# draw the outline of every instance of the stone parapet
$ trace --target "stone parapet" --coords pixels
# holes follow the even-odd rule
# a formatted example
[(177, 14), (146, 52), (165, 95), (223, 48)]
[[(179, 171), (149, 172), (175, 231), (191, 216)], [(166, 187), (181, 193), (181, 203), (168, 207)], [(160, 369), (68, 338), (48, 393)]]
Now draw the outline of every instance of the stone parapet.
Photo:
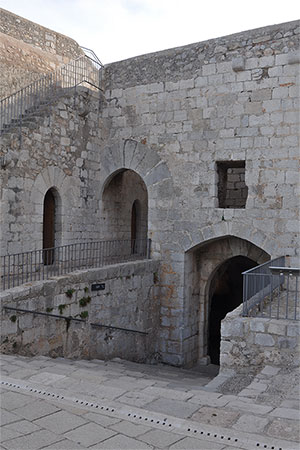
[(16, 15), (9, 11), (0, 8), (0, 32), (38, 48), (49, 53), (59, 55), (63, 62), (65, 58), (70, 59), (74, 59), (84, 53), (76, 41), (71, 38), (42, 26), (22, 17)]
[[(157, 341), (159, 322), (158, 289), (155, 284), (155, 274), (159, 269), (159, 261), (143, 260), (71, 273), (71, 274), (43, 281), (30, 283), (0, 293), (1, 307), (1, 352), (6, 353), (16, 353), (24, 355), (42, 355), (84, 358), (110, 359), (116, 357), (139, 362), (150, 362), (157, 359)], [(64, 316), (66, 319), (3, 310), (4, 306)], [(135, 330), (143, 333), (137, 333), (118, 329), (92, 326), (91, 323), (95, 323), (124, 329)], [(96, 283), (104, 283), (104, 289), (94, 291), (91, 286)], [(81, 319), (78, 323), (69, 318)]]
[(300, 355), (299, 339), (300, 329), (298, 321), (255, 317), (241, 317), (242, 305), (228, 314), (222, 322), (221, 331), (220, 373), (225, 373), (231, 370), (244, 373), (256, 372), (265, 365), (292, 367), (296, 367), (299, 365)]

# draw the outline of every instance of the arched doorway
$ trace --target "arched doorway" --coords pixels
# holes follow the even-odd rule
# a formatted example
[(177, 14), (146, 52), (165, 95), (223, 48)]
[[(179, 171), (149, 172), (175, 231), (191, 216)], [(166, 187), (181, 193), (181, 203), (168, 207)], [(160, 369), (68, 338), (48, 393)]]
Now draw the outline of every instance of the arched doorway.
[(220, 352), (221, 326), (221, 322), (225, 317), (227, 313), (235, 309), (242, 303), (243, 289), (243, 281), (242, 272), (250, 269), (256, 266), (258, 264), (246, 256), (236, 256), (225, 261), (217, 270), (210, 284), (209, 295), (209, 308), (208, 331), (208, 354), (211, 363), (219, 365)]
[(241, 303), (242, 297), (242, 272), (250, 268), (270, 260), (270, 255), (260, 248), (248, 241), (229, 235), (204, 242), (190, 249), (185, 256), (185, 305), (186, 329), (190, 330), (190, 335), (186, 339), (186, 347), (190, 350), (184, 354), (185, 366), (209, 364), (211, 361), (218, 364), (219, 356), (220, 323), (222, 319), (229, 311), (234, 309)]
[(45, 265), (53, 264), (54, 260), (54, 249), (56, 242), (56, 230), (57, 214), (56, 193), (54, 188), (50, 188), (46, 193), (44, 198), (43, 213), (43, 261)]
[(124, 240), (129, 242), (133, 253), (136, 253), (142, 243), (147, 240), (148, 226), (148, 194), (146, 186), (143, 180), (134, 170), (122, 169), (111, 175), (105, 185), (102, 197), (101, 220), (102, 238), (106, 240)]

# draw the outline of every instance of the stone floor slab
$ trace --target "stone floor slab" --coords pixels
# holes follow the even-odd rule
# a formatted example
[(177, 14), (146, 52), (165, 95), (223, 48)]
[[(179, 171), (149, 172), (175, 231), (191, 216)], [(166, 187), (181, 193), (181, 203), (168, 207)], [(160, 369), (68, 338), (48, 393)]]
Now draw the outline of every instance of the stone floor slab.
[[(299, 424), (297, 421), (286, 419), (281, 418), (277, 418), (271, 422), (269, 426), (266, 431), (266, 434), (273, 437), (281, 439), (285, 439), (294, 441), (299, 442)], [(299, 450), (299, 445), (297, 442), (295, 449)], [(293, 446), (290, 447), (293, 449)]]
[(65, 375), (57, 374), (49, 372), (43, 372), (38, 374), (37, 374), (30, 377), (29, 380), (29, 381), (34, 383), (35, 382), (40, 383), (46, 386), (48, 386), (52, 385), (65, 378)]
[(295, 409), (289, 408), (276, 408), (269, 414), (272, 416), (283, 418), (297, 420), (298, 422), (300, 418), (299, 411)]
[(6, 392), (1, 394), (1, 408), (11, 411), (21, 406), (23, 406), (33, 402), (34, 400), (29, 396), (22, 394), (18, 392)]
[(148, 404), (155, 400), (155, 397), (148, 395), (143, 392), (126, 392), (126, 393), (118, 398), (118, 402), (124, 403), (125, 404), (134, 406), (139, 407), (144, 407)]
[(62, 439), (55, 434), (47, 430), (42, 430), (30, 434), (25, 436), (19, 437), (5, 442), (5, 447), (10, 450), (37, 450), (41, 449), (47, 445), (51, 444)]
[(29, 421), (25, 420), (19, 420), (19, 421), (11, 423), (7, 425), (6, 424), (6, 428), (17, 431), (24, 435), (27, 434), (29, 434), (36, 431), (39, 431), (41, 427)]
[[(17, 415), (9, 411), (2, 409), (1, 411), (0, 420), (1, 426), (3, 426), (10, 423), (15, 422), (20, 420), (20, 417)], [(3, 408), (2, 404), (1, 407)]]
[(107, 450), (152, 450), (153, 447), (145, 443), (129, 437), (121, 435), (117, 435), (95, 446), (89, 448), (97, 449), (102, 450), (100, 449)]
[(7, 426), (3, 427), (1, 427), (0, 440), (2, 442), (4, 442), (8, 440), (22, 436), (22, 434), (15, 430), (7, 428)]
[(118, 423), (110, 426), (109, 428), (117, 432), (125, 435), (129, 437), (136, 437), (145, 433), (149, 431), (150, 429), (149, 427), (142, 425), (136, 424), (126, 421), (122, 421)]
[(50, 446), (44, 447), (43, 446), (43, 450), (80, 450), (88, 448), (84, 446), (81, 444), (77, 444), (73, 441), (66, 439), (64, 439), (60, 441), (49, 445)]
[(265, 428), (270, 421), (268, 418), (245, 414), (240, 417), (234, 425), (233, 423), (233, 428), (240, 431), (251, 432), (259, 433), (264, 431)]
[(235, 411), (229, 411), (222, 409), (218, 408), (206, 407), (202, 407), (201, 409), (193, 414), (191, 418), (194, 421), (211, 425), (225, 427), (230, 427), (236, 422), (240, 415), (240, 413)]
[(224, 447), (224, 445), (209, 442), (188, 437), (186, 437), (174, 444), (169, 447), (170, 450), (222, 450)]
[(182, 436), (178, 434), (162, 431), (164, 430), (151, 430), (139, 437), (139, 441), (140, 440), (149, 444), (150, 445), (154, 446), (156, 448), (164, 449), (169, 447), (170, 445), (175, 443), (182, 439)]
[(84, 446), (89, 447), (95, 444), (97, 444), (115, 435), (116, 432), (107, 429), (97, 424), (93, 423), (89, 423), (79, 427), (69, 432), (65, 433), (65, 437), (79, 444)]
[(120, 419), (102, 415), (102, 414), (90, 412), (84, 415), (85, 420), (96, 423), (104, 427), (108, 427), (111, 425), (113, 425), (120, 422), (122, 420)]
[(87, 423), (84, 419), (68, 412), (64, 411), (59, 411), (52, 414), (34, 421), (34, 424), (51, 431), (54, 430), (58, 434), (62, 434), (67, 432)]
[(191, 416), (195, 412), (200, 408), (197, 405), (189, 404), (188, 403), (170, 399), (164, 399), (160, 398), (147, 405), (147, 410), (154, 411), (161, 413), (166, 413), (164, 414), (182, 418), (187, 418)]
[(28, 420), (33, 420), (41, 418), (48, 415), (59, 411), (60, 409), (53, 405), (43, 400), (36, 400), (35, 398), (35, 401), (28, 405), (20, 408), (15, 409), (13, 412), (19, 416)]

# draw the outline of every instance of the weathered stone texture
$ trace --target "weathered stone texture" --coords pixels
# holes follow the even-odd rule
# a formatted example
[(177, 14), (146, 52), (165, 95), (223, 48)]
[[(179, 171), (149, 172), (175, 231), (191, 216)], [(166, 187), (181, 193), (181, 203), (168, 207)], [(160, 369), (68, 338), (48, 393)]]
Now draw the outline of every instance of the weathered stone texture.
[(295, 337), (291, 335), (290, 329), (295, 328), (299, 329), (298, 323), (290, 323), (284, 320), (248, 317), (241, 317), (242, 307), (240, 307), (228, 314), (222, 322), (221, 359), (221, 371), (233, 370), (239, 373), (257, 372), (261, 366), (267, 365), (289, 367), (298, 367), (300, 359), (300, 350), (299, 341)]
[[(112, 266), (105, 268), (78, 272), (52, 280), (30, 283), (20, 288), (14, 288), (1, 295), (1, 305), (81, 319), (82, 312), (88, 312), (85, 323), (10, 311), (6, 312), (2, 308), (1, 351), (5, 353), (17, 352), (24, 355), (45, 355), (71, 357), (109, 359), (115, 357), (142, 362), (159, 360), (157, 336), (157, 330), (159, 326), (158, 288), (154, 283), (154, 273), (158, 271), (159, 261), (141, 261)], [(126, 331), (90, 326), (94, 323), (144, 332), (146, 335)], [(96, 282), (105, 283), (105, 291), (91, 291), (91, 285)]]
[(47, 73), (52, 72), (59, 66), (68, 62), (84, 54), (83, 51), (75, 41), (68, 37), (41, 26), (5, 10), (0, 8), (0, 64), (1, 68), (0, 89), (0, 99), (4, 98), (43, 76)]
[[(159, 276), (161, 288), (161, 353), (164, 361), (176, 365), (207, 361), (206, 348), (210, 284), (214, 271), (224, 260), (222, 253), (225, 247), (227, 258), (242, 255), (258, 263), (272, 257), (287, 255), (287, 264), (299, 266), (299, 110), (298, 104), (299, 62), (295, 57), (299, 43), (299, 22), (290, 22), (135, 58), (111, 64), (105, 68), (103, 82), (104, 96), (81, 90), (73, 97), (67, 95), (44, 113), (36, 116), (32, 124), (23, 124), (21, 145), (17, 129), (1, 143), (2, 167), (2, 229), (1, 250), (3, 254), (41, 248), (43, 198), (48, 189), (55, 186), (60, 196), (60, 221), (57, 244), (104, 238), (115, 238), (116, 234), (102, 220), (105, 188), (114, 175), (125, 169), (133, 171), (143, 180), (148, 197), (148, 235), (152, 240), (152, 258), (162, 260)], [(246, 204), (238, 208), (219, 207), (217, 164), (221, 161), (245, 161), (245, 179), (236, 180), (248, 193)], [(279, 344), (278, 334), (265, 328), (269, 346)], [(260, 331), (250, 330), (258, 341)], [(117, 194), (113, 198), (117, 209)], [(288, 345), (281, 340), (281, 348)]]

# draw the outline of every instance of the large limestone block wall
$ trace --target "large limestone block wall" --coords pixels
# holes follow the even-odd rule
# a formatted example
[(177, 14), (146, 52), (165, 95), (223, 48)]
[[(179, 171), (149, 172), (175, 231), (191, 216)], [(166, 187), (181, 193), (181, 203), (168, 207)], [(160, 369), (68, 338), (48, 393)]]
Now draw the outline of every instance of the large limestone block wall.
[(11, 133), (3, 136), (0, 145), (0, 155), (3, 155), (0, 181), (1, 233), (1, 255), (17, 253), (42, 248), (43, 242), (43, 210), (45, 194), (51, 188), (55, 189), (57, 207), (55, 241), (55, 246), (81, 241), (100, 239), (99, 208), (100, 199), (99, 188), (99, 147), (96, 148), (92, 142), (97, 140), (101, 141), (98, 114), (99, 96), (83, 87), (75, 98), (73, 94), (65, 96), (35, 117), (22, 127), (22, 140), (20, 144), (20, 131), (18, 127)]
[(18, 90), (45, 74), (55, 70), (61, 65), (66, 63), (82, 55), (83, 51), (73, 39), (29, 21), (6, 10), (0, 8), (0, 64), (1, 68), (0, 87), (0, 99), (5, 97)]
[[(195, 334), (189, 305), (193, 304), (188, 294), (185, 276), (185, 254), (212, 240), (233, 236), (251, 243), (272, 257), (289, 254), (288, 264), (299, 266), (299, 32), (299, 21), (276, 25), (110, 64), (105, 70), (105, 93), (108, 104), (102, 113), (110, 127), (110, 143), (119, 142), (130, 137), (155, 149), (169, 174), (170, 182), (157, 198), (150, 198), (149, 228), (153, 243), (153, 255), (162, 258), (162, 279), (163, 292), (162, 329), (163, 353), (165, 361), (175, 364), (188, 363), (190, 359), (183, 344)], [(218, 162), (245, 162), (245, 183), (248, 193), (245, 208), (220, 208), (218, 196)], [(200, 295), (208, 301), (204, 286), (200, 284)], [(205, 314), (200, 307), (199, 316)]]
[(225, 373), (231, 371), (242, 373), (257, 372), (265, 365), (292, 367), (299, 367), (300, 356), (299, 324), (295, 321), (280, 320), (267, 318), (255, 318), (241, 317), (242, 311), (242, 307), (240, 307), (228, 314), (222, 322), (221, 361), (221, 372)]
[[(78, 272), (46, 281), (29, 283), (21, 287), (11, 289), (0, 294), (2, 307), (7, 306), (75, 318), (84, 320), (79, 322), (59, 318), (1, 310), (1, 351), (5, 353), (15, 352), (25, 355), (43, 355), (68, 357), (109, 359), (115, 357), (141, 362), (150, 362), (159, 357), (157, 350), (157, 330), (159, 326), (158, 316), (159, 312), (158, 301), (159, 289), (154, 283), (160, 262), (147, 260), (121, 264), (104, 268)], [(91, 322), (99, 324), (140, 331), (141, 333), (92, 326)], [(100, 291), (91, 291), (93, 283), (105, 283), (105, 289)]]
[[(60, 196), (60, 224), (57, 244), (103, 238), (114, 238), (114, 230), (105, 227), (102, 221), (108, 183), (123, 169), (133, 170), (141, 179), (148, 199), (148, 236), (152, 238), (152, 258), (163, 260), (160, 269), (161, 299), (161, 353), (164, 361), (176, 365), (195, 363), (206, 356), (200, 352), (207, 326), (202, 320), (209, 308), (209, 283), (213, 276), (197, 268), (193, 273), (205, 273), (206, 282), (199, 281), (199, 289), (189, 289), (189, 269), (195, 264), (213, 267), (212, 262), (197, 258), (195, 252), (210, 243), (216, 243), (216, 254), (220, 254), (225, 240), (228, 247), (233, 239), (239, 239), (241, 249), (249, 246), (270, 257), (288, 255), (287, 263), (297, 266), (299, 262), (299, 135), (299, 90), (299, 22), (291, 22), (139, 57), (109, 65), (105, 70), (104, 83), (105, 90), (103, 98), (83, 90), (73, 97), (66, 96), (34, 120), (34, 124), (24, 124), (21, 141), (18, 130), (2, 140), (1, 155), (2, 194), (1, 207), (2, 232), (1, 247), (2, 254), (41, 248), (43, 198), (48, 189), (55, 187)], [(244, 208), (219, 208), (218, 189), (219, 176), (218, 167), (219, 162), (239, 167), (244, 164), (243, 191), (248, 193)], [(248, 256), (241, 251), (236, 255)]]

